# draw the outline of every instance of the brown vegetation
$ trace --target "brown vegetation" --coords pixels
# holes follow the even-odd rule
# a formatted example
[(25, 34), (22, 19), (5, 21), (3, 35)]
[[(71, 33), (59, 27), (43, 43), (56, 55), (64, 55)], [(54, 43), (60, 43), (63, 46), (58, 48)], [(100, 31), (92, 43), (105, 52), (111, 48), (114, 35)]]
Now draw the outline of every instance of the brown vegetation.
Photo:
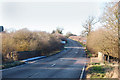
[[(117, 8), (118, 4), (119, 3), (110, 3), (106, 5), (105, 10), (103, 14), (103, 15), (100, 20), (101, 20), (102, 28), (99, 29), (94, 31), (90, 31), (88, 34), (90, 35), (87, 35), (87, 49), (93, 53), (96, 53), (101, 52), (106, 55), (107, 55), (108, 62), (109, 60), (109, 56), (113, 57), (111, 58), (115, 57), (113, 58), (118, 59), (118, 6)], [(88, 24), (90, 23), (85, 23)]]
[[(23, 59), (36, 56), (45, 55), (51, 52), (56, 50), (60, 50), (63, 46), (62, 44), (61, 46), (60, 39), (60, 38), (48, 33), (40, 31), (41, 32), (34, 32), (33, 30), (33, 32), (26, 29), (22, 29), (14, 32), (7, 33), (7, 32), (2, 34), (2, 50), (3, 62), (10, 61), (18, 60), (19, 59)], [(24, 56), (23, 54), (24, 52)], [(25, 52), (26, 51), (28, 52)]]
[(118, 57), (118, 41), (117, 37), (118, 39), (117, 35), (113, 34), (111, 31), (104, 29), (101, 29), (97, 30), (93, 32), (92, 31), (88, 37), (89, 43), (87, 44), (87, 48), (91, 51), (95, 53), (99, 52), (103, 52), (104, 54), (109, 55), (115, 57), (119, 58)]

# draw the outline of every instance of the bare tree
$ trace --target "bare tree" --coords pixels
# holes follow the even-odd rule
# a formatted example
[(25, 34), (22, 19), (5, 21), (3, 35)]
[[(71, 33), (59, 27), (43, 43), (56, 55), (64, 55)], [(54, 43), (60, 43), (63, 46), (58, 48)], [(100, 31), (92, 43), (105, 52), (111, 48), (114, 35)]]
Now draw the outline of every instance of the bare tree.
[(67, 38), (71, 36), (76, 36), (76, 35), (70, 32), (67, 32), (66, 35)]
[(118, 3), (110, 3), (106, 5), (105, 10), (102, 16), (101, 21), (102, 27), (103, 25), (102, 29), (100, 29), (90, 32), (87, 38), (88, 38), (87, 41), (87, 48), (91, 51), (95, 52), (96, 53), (99, 51), (107, 55), (108, 56), (107, 58), (109, 63), (110, 58), (109, 60), (109, 56), (111, 56), (117, 58), (118, 58), (118, 14), (117, 16), (118, 12), (117, 14), (118, 10), (118, 6), (117, 8)]
[[(114, 55), (117, 55), (118, 53), (118, 18), (119, 20), (118, 13), (118, 3), (116, 2), (112, 2), (107, 4), (106, 5), (106, 6), (104, 10), (105, 10), (101, 19), (101, 23), (103, 24), (103, 27), (109, 30), (107, 34), (110, 34), (106, 36), (105, 37), (110, 40), (112, 45), (111, 44), (112, 48), (110, 48), (111, 50), (111, 52), (108, 52), (108, 57), (110, 53), (111, 55), (114, 51)], [(113, 46), (117, 46), (115, 48), (115, 50)]]
[(81, 33), (84, 34), (88, 36), (91, 31), (92, 31), (93, 27), (93, 25), (97, 23), (99, 21), (95, 21), (95, 18), (93, 16), (89, 16), (88, 18), (82, 26), (83, 26), (85, 30)]
[(52, 34), (57, 33), (62, 34), (62, 33), (64, 29), (59, 27), (57, 27), (57, 29), (52, 31)]
[(118, 18), (119, 20), (118, 13), (118, 3), (114, 2), (113, 2), (106, 4), (106, 8), (105, 6), (104, 12), (101, 19), (101, 24), (105, 26), (104, 27), (108, 29), (114, 31), (112, 32), (118, 33)]

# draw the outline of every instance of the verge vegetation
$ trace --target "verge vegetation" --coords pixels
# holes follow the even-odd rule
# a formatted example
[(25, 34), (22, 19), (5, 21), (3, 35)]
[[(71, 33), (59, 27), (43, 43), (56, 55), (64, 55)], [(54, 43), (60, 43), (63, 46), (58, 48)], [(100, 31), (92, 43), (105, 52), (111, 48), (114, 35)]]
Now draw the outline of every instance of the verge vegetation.
[(87, 42), (86, 46), (87, 50), (91, 52), (92, 54), (97, 55), (99, 51), (100, 52), (103, 53), (105, 57), (105, 61), (106, 60), (109, 62), (116, 61), (120, 61), (120, 59), (118, 57), (118, 45), (119, 47), (118, 42), (119, 41), (118, 34), (118, 18), (119, 20), (118, 13), (118, 4), (117, 2), (114, 2), (106, 4), (103, 14), (100, 19), (99, 21), (98, 19), (99, 23), (100, 24), (101, 24), (100, 28), (96, 30), (93, 30), (93, 25), (96, 26), (93, 24), (96, 24), (96, 21), (94, 17), (89, 17), (86, 21), (84, 25), (83, 23), (83, 27), (85, 28), (84, 34), (85, 33), (87, 37)]
[[(119, 46), (118, 41), (119, 43), (118, 32), (118, 19), (119, 21), (118, 10), (119, 2), (110, 2), (112, 3), (107, 3), (104, 9), (103, 13), (99, 19), (100, 20), (96, 20), (95, 17), (88, 17), (88, 18), (83, 25), (84, 29), (85, 29), (82, 33), (82, 35), (87, 37), (86, 52), (87, 56), (91, 58), (89, 59), (96, 61), (94, 60), (98, 60), (97, 63), (93, 63), (92, 62), (91, 63), (87, 65), (87, 78), (118, 78), (119, 73), (118, 72), (118, 64), (120, 61), (119, 55), (118, 54), (119, 50)], [(93, 30), (93, 27), (95, 27), (97, 23), (101, 24), (100, 28), (96, 29), (98, 30)], [(95, 57), (98, 56), (98, 51), (101, 55), (102, 53), (101, 57)], [(100, 58), (102, 59), (100, 63)]]
[(3, 64), (5, 63), (12, 62), (20, 60), (34, 57), (39, 56), (44, 56), (51, 55), (51, 53), (57, 52), (61, 50), (62, 48), (63, 50), (63, 44), (61, 44), (61, 40), (64, 38), (65, 40), (65, 37), (64, 36), (60, 36), (55, 34), (52, 34), (41, 31), (30, 31), (27, 29), (23, 29), (13, 32), (6, 32), (2, 33), (2, 60)]
[[(113, 72), (114, 67), (106, 65), (92, 64), (94, 65), (88, 65), (87, 69), (86, 67), (87, 75), (86, 77), (89, 78), (100, 78), (98, 79), (105, 78), (111, 78), (113, 75), (112, 70)], [(108, 75), (108, 73), (109, 73), (109, 74)]]

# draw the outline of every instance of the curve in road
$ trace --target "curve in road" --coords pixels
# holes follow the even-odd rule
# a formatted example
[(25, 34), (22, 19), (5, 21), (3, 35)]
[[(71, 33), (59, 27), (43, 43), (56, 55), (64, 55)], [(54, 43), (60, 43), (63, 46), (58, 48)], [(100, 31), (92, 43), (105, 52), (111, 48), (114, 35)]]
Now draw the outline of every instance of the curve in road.
[(6, 78), (79, 78), (81, 73), (82, 73), (82, 69), (87, 60), (85, 56), (85, 52), (83, 48), (78, 42), (68, 39), (69, 43), (70, 43), (68, 47), (64, 47), (66, 48), (67, 48), (67, 49), (63, 51), (56, 55), (51, 56), (46, 58), (41, 59), (29, 62), (21, 66), (13, 68), (14, 69), (10, 69), (2, 71), (2, 75), (3, 79)]

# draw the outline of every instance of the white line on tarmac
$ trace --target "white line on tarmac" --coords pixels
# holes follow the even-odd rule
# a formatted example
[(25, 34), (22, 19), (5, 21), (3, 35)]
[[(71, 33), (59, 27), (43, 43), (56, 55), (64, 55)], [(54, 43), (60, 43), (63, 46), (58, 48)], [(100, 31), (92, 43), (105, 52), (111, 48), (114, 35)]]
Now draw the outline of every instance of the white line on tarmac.
[(86, 62), (83, 67), (81, 75), (79, 80), (82, 80), (85, 69)]
[[(31, 60), (37, 60), (35, 62), (38, 60), (36, 59), (40, 59), (47, 56), (41, 56), (39, 57), (29, 58), (21, 61), (25, 61), (23, 62), (28, 63), (27, 61)], [(0, 70), (1, 71), (3, 71), (12, 69), (23, 66), (26, 64), (21, 64), (23, 65), (20, 65), (12, 67), (5, 69)]]
[(62, 59), (59, 61), (64, 61)]
[(57, 64), (52, 64), (52, 66), (55, 66)]
[(77, 53), (79, 52), (74, 52)]
[(1, 71), (3, 71), (12, 69), (23, 66), (26, 64), (22, 64), (22, 65), (15, 66), (10, 68), (0, 70)]

